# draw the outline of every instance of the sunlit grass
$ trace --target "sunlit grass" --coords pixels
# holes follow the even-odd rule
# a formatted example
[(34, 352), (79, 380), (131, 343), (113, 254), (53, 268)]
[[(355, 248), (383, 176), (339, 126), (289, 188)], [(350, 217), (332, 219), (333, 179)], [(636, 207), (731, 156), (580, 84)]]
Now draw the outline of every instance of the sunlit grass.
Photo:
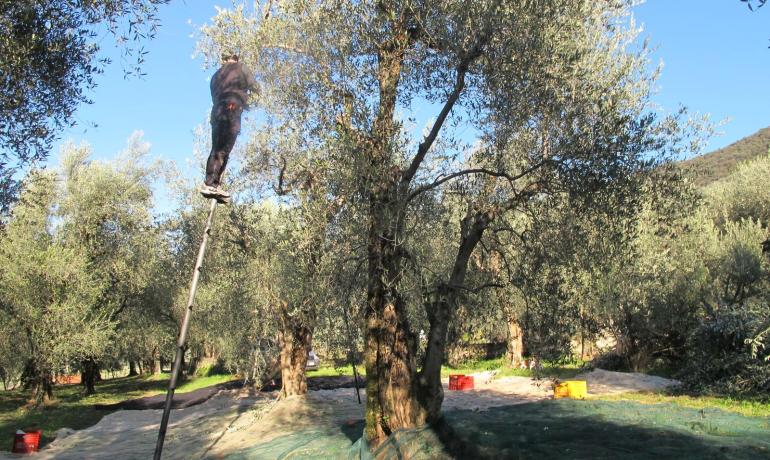
[(551, 378), (557, 378), (561, 379), (570, 378), (586, 370), (582, 368), (582, 363), (562, 363), (544, 362), (541, 369), (538, 371), (531, 369), (510, 367), (506, 365), (504, 357), (495, 359), (472, 361), (461, 365), (457, 367), (442, 366), (441, 377), (447, 377), (451, 374), (469, 374), (488, 371), (496, 371), (495, 378), (511, 376)]
[[(307, 377), (325, 377), (348, 376), (354, 376), (353, 367), (349, 364), (341, 367), (327, 366), (323, 366), (316, 370), (306, 372)], [(363, 365), (356, 365), (356, 370), (359, 375), (365, 375), (365, 370)]]
[(185, 393), (194, 391), (203, 388), (235, 380), (238, 378), (234, 375), (211, 375), (213, 376), (200, 377), (192, 379), (180, 385), (176, 391), (176, 393)]
[[(497, 371), (495, 377), (518, 376), (526, 377), (561, 378), (570, 378), (584, 371), (581, 367), (583, 363), (554, 363), (546, 362), (536, 376), (536, 371), (528, 369), (513, 368), (505, 365), (505, 358), (472, 361), (456, 367), (444, 365), (441, 370), (441, 376), (445, 378), (452, 374), (469, 374), (487, 371)], [(323, 366), (317, 370), (305, 372), (308, 377), (322, 377), (353, 376), (353, 367), (349, 364), (341, 367)], [(362, 364), (355, 367), (359, 375), (365, 375), (365, 369)]]
[(665, 403), (672, 403), (684, 407), (698, 409), (715, 408), (752, 417), (770, 417), (770, 400), (753, 397), (739, 398), (723, 396), (672, 395), (656, 392), (630, 392), (617, 395), (593, 396), (592, 399), (619, 401), (631, 401), (648, 404)]

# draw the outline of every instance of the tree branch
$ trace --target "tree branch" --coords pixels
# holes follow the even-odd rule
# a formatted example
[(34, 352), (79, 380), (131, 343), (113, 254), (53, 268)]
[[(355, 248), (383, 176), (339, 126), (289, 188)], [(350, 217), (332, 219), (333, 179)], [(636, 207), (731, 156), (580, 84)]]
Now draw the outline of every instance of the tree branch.
[(463, 170), (444, 176), (440, 176), (431, 183), (422, 186), (416, 189), (408, 196), (406, 201), (408, 202), (415, 198), (419, 195), (433, 189), (450, 180), (463, 176), (473, 174), (483, 174), (495, 177), (501, 177), (507, 179), (511, 184), (517, 180), (526, 176), (543, 166), (544, 162), (541, 161), (518, 174), (514, 175), (499, 171), (495, 171), (484, 168), (474, 168)]
[(455, 85), (428, 134), (423, 141), (419, 144), (417, 152), (411, 162), (409, 167), (403, 172), (401, 182), (407, 184), (412, 180), (416, 173), (425, 156), (435, 141), (448, 115), (457, 101), (465, 86), (465, 77), (469, 66), (471, 62), (481, 55), (482, 48), (486, 44), (489, 34), (485, 34), (461, 60), (456, 69), (456, 74)]

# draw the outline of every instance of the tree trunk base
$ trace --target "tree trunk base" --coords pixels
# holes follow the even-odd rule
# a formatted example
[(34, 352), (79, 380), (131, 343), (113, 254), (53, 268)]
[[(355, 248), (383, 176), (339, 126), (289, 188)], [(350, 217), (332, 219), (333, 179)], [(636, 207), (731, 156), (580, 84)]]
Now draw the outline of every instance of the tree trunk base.
[(98, 366), (93, 358), (89, 358), (82, 362), (83, 367), (83, 371), (81, 373), (81, 382), (84, 387), (84, 395), (92, 395), (96, 393), (95, 388), (95, 384), (97, 380), (98, 370)]
[(308, 357), (312, 344), (312, 330), (304, 325), (292, 324), (292, 319), (288, 317), (284, 319), (286, 329), (279, 334), (281, 378), (281, 389), (280, 398), (307, 394), (307, 378), (305, 373)]

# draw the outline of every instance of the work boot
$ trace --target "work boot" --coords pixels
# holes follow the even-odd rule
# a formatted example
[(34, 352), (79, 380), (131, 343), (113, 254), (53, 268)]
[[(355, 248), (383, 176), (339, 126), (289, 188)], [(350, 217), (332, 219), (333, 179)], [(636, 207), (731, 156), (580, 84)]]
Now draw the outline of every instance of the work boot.
[(211, 199), (216, 199), (220, 203), (229, 203), (230, 199), (230, 194), (219, 187), (216, 187), (204, 184), (199, 192), (206, 198)]

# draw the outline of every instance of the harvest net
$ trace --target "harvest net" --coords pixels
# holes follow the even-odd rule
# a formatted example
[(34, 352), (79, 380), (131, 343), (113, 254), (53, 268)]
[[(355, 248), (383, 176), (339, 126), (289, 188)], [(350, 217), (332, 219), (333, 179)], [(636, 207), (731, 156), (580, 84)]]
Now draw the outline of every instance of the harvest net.
[[(770, 458), (770, 421), (765, 418), (744, 416), (715, 409), (691, 409), (672, 404), (644, 404), (627, 401), (596, 401), (551, 400), (489, 409), (481, 412), (468, 410), (450, 411), (445, 414), (448, 425), (453, 431), (451, 438), (440, 436), (430, 428), (399, 431), (372, 453), (362, 441), (363, 422), (297, 432), (246, 448), (227, 456), (236, 459), (391, 459), (482, 458), (540, 459), (545, 458), (602, 459), (722, 458), (737, 459)], [(456, 441), (465, 446), (463, 451), (456, 450)]]

